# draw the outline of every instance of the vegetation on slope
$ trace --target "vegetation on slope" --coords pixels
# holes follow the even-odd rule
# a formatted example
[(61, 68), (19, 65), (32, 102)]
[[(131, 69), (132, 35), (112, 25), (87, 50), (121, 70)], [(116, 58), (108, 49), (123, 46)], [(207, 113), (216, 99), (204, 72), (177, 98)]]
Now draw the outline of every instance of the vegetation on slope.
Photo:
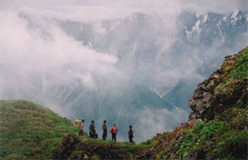
[(51, 157), (53, 152), (62, 142), (64, 136), (69, 133), (76, 133), (77, 129), (73, 125), (71, 121), (56, 114), (49, 109), (27, 101), (21, 100), (0, 100), (0, 125), (1, 129), (0, 138), (0, 158), (7, 159), (47, 159)]
[(146, 145), (137, 145), (126, 142), (113, 142), (109, 140), (103, 141), (99, 139), (91, 139), (85, 133), (83, 137), (78, 137), (78, 129), (73, 125), (71, 121), (56, 114), (49, 109), (39, 105), (23, 100), (0, 100), (0, 124), (1, 128), (0, 139), (0, 159), (52, 159), (50, 158), (58, 159), (68, 159), (66, 158), (77, 159), (87, 158), (96, 159), (129, 159), (146, 147)]
[(147, 145), (143, 144), (138, 144), (138, 145), (127, 142), (114, 142), (109, 140), (103, 141), (101, 139), (79, 138), (80, 137), (73, 135), (75, 134), (69, 134), (64, 140), (62, 144), (59, 146), (57, 150), (53, 152), (53, 159), (82, 159), (86, 158), (93, 159), (132, 159), (143, 149), (148, 147)]
[[(152, 139), (149, 143), (152, 147), (145, 150), (140, 154), (139, 158), (144, 159), (185, 159), (189, 158), (204, 159), (243, 159), (247, 158), (247, 147), (248, 143), (247, 140), (248, 134), (247, 130), (242, 129), (238, 129), (236, 126), (232, 126), (231, 123), (226, 122), (222, 121), (211, 121), (213, 122), (198, 123), (194, 125), (187, 123), (183, 124), (175, 129), (171, 132), (166, 132), (157, 136)], [(240, 121), (240, 123), (244, 123), (244, 121)]]
[[(218, 80), (222, 83), (215, 88), (214, 93), (216, 99), (218, 99), (227, 106), (231, 104), (232, 105), (238, 106), (243, 108), (247, 106), (247, 98), (248, 86), (247, 88), (248, 82), (248, 72), (247, 74), (248, 68), (248, 48), (246, 48), (238, 54), (237, 54), (233, 56), (226, 57), (226, 61), (224, 63), (221, 67), (221, 69), (224, 73), (222, 75)], [(223, 101), (223, 99), (227, 100), (229, 101)]]
[(247, 98), (248, 87), (247, 86), (248, 78), (247, 74), (248, 66), (248, 47), (234, 56), (230, 56), (226, 57), (225, 61), (219, 70), (215, 72), (219, 74), (212, 74), (207, 80), (200, 84), (199, 84), (191, 101), (193, 105), (193, 114), (189, 122), (182, 124), (171, 132), (166, 132), (157, 136), (145, 143), (151, 146), (151, 147), (144, 150), (140, 154), (138, 158), (145, 159), (187, 159), (191, 158), (198, 159), (245, 159), (248, 157), (247, 152), (248, 140), (247, 142), (248, 133), (247, 128), (248, 124), (247, 117), (248, 113)]

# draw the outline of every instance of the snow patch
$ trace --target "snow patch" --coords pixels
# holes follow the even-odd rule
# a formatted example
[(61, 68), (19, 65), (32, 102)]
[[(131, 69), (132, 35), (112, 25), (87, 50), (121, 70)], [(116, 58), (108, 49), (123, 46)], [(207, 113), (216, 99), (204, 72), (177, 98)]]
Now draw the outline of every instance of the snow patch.
[(225, 17), (224, 17), (221, 19), (225, 22), (227, 19), (226, 15)]
[(232, 15), (231, 18), (235, 19), (235, 17), (236, 19), (239, 12), (239, 10), (235, 10)]
[(199, 19), (195, 24), (195, 26), (191, 28), (193, 29), (190, 31), (186, 30), (186, 35), (188, 40), (191, 41), (197, 41), (200, 39), (198, 38), (201, 32), (200, 23), (201, 25), (201, 20)]
[(236, 25), (237, 20), (241, 19), (240, 18), (239, 16), (238, 18), (239, 10), (235, 10), (232, 15), (231, 18), (231, 23), (234, 25)]
[(203, 16), (203, 18), (202, 23), (206, 23), (208, 19), (208, 13), (205, 13)]

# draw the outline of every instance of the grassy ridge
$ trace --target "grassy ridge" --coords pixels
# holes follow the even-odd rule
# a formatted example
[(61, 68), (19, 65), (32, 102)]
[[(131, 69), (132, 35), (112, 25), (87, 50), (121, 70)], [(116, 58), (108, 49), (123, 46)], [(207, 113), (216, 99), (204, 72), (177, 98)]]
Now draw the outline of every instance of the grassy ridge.
[[(54, 159), (75, 158), (82, 158), (86, 155), (90, 158), (114, 158), (118, 157), (121, 159), (128, 159), (135, 156), (135, 154), (148, 147), (147, 145), (139, 144), (138, 145), (125, 142), (113, 142), (110, 140), (103, 141), (100, 139), (91, 139), (85, 134), (83, 138), (78, 138), (78, 129), (73, 125), (71, 121), (66, 118), (64, 118), (53, 112), (49, 109), (31, 102), (23, 100), (0, 100), (0, 131), (1, 129), (0, 138), (0, 159), (49, 159), (54, 158), (54, 153), (61, 153), (62, 156), (66, 154), (68, 156), (66, 157), (58, 157)], [(61, 148), (65, 148), (65, 150), (60, 150)], [(74, 138), (74, 142), (70, 141)]]
[(58, 145), (62, 142), (64, 136), (69, 133), (73, 133), (77, 134), (77, 129), (72, 125), (71, 121), (56, 114), (49, 109), (27, 101), (23, 100), (0, 100), (0, 124), (1, 128), (0, 139), (0, 157), (6, 159), (49, 159), (52, 155), (52, 151), (56, 149)]

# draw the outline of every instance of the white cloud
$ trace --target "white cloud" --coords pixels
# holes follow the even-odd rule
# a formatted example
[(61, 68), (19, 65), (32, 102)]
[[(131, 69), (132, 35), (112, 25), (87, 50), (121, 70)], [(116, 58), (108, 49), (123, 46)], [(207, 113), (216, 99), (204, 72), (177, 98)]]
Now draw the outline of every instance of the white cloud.
[(184, 5), (184, 8), (190, 10), (200, 13), (210, 12), (221, 13), (229, 13), (234, 11), (235, 10), (240, 10), (247, 11), (248, 0), (225, 0), (221, 1), (211, 0), (189, 0), (187, 1), (182, 1)]
[(162, 133), (166, 131), (169, 131), (174, 127), (178, 125), (187, 121), (188, 114), (189, 113), (181, 109), (177, 108), (171, 111), (170, 111), (166, 109), (159, 109), (155, 110), (147, 108), (145, 108), (139, 115), (135, 115), (138, 117), (138, 125), (134, 128), (137, 132), (135, 133), (137, 137), (136, 139), (139, 141), (143, 141), (147, 139), (149, 139), (156, 135), (158, 133)]
[(174, 13), (182, 9), (187, 9), (192, 10), (203, 13), (209, 11), (221, 13), (231, 12), (236, 9), (243, 10), (247, 10), (247, 0), (226, 0), (222, 1), (210, 0), (187, 0), (189, 1), (181, 0), (176, 0), (172, 1), (166, 0), (135, 0), (137, 1), (129, 0), (122, 1), (118, 0), (100, 0), (102, 1), (94, 0), (35, 0), (37, 1), (29, 0), (1, 0), (2, 9), (9, 9), (17, 11), (24, 10), (28, 8), (33, 9), (37, 12), (41, 14), (46, 14), (49, 16), (55, 16), (58, 18), (78, 19), (91, 20), (100, 20), (107, 19), (118, 18), (129, 15), (134, 12), (147, 12), (151, 13), (155, 12), (164, 13)]
[[(15, 79), (11, 85), (23, 85), (22, 80), (23, 77), (31, 76), (34, 74), (45, 74), (45, 76), (49, 76), (50, 83), (56, 82), (62, 84), (74, 79), (81, 79), (82, 85), (86, 87), (92, 88), (96, 87), (94, 76), (106, 77), (116, 75), (121, 76), (121, 74), (115, 66), (118, 60), (117, 58), (105, 53), (99, 53), (81, 45), (81, 43), (72, 39), (58, 28), (55, 24), (51, 23), (44, 26), (38, 26), (41, 28), (30, 28), (25, 20), (21, 18), (15, 13), (8, 11), (3, 11), (0, 13), (1, 21), (1, 29), (0, 33), (1, 39), (1, 45), (0, 52), (1, 56), (2, 78), (2, 87), (7, 86), (3, 83), (12, 83), (12, 80), (6, 79), (8, 74), (14, 75), (19, 79), (19, 83), (15, 84)], [(46, 28), (46, 34), (42, 33), (42, 27)]]

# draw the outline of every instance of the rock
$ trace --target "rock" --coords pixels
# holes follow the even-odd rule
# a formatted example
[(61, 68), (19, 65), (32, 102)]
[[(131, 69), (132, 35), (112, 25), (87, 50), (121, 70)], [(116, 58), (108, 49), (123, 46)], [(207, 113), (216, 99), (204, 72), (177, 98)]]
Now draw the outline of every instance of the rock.
[(79, 141), (79, 139), (72, 133), (70, 133), (70, 134), (66, 136), (63, 142), (53, 153), (53, 159), (66, 159), (71, 155), (71, 151), (72, 152), (76, 149), (76, 145)]
[(200, 119), (203, 121), (209, 121), (214, 119), (227, 108), (237, 103), (241, 96), (241, 101), (248, 101), (244, 99), (247, 98), (247, 77), (240, 79), (230, 79), (230, 72), (236, 69), (232, 66), (242, 55), (244, 50), (232, 56), (227, 56), (224, 61), (220, 69), (218, 69), (203, 82), (199, 84), (195, 90), (193, 95), (188, 102), (189, 106), (192, 110), (189, 116), (189, 120)]

